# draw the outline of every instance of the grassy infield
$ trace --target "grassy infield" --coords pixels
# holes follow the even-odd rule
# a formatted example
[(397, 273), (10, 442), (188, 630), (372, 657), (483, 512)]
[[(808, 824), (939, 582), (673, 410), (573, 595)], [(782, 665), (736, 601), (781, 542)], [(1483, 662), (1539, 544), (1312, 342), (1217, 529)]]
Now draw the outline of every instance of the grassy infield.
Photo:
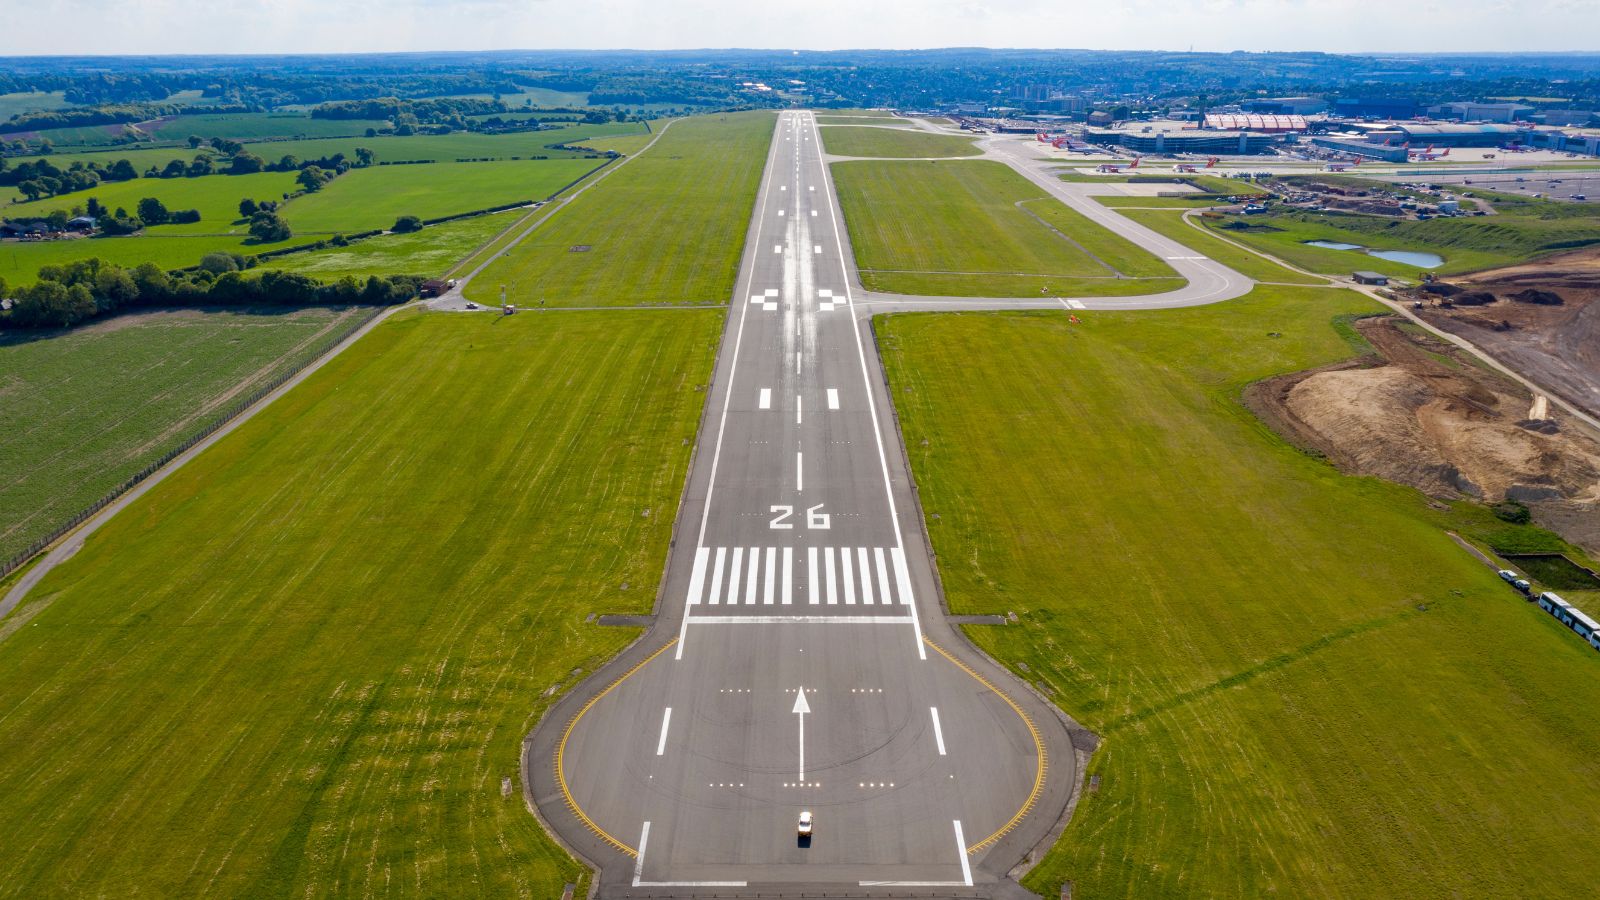
[(1127, 241), (1094, 226), (1073, 210), (1050, 198), (1005, 165), (989, 161), (853, 161), (831, 165), (864, 286), (874, 290), (925, 295), (1002, 296), (1141, 294), (1176, 288), (1182, 283), (1165, 263)]
[[(498, 780), (515, 774), (516, 744), (551, 686), (615, 651), (627, 637), (582, 625), (585, 612), (649, 606), (721, 313), (609, 312), (491, 317), (407, 316), (378, 331), (111, 524), (33, 596), (52, 605), (0, 649), (0, 828), (15, 837), (0, 860), (1, 885), (51, 885), (70, 893), (438, 893), (443, 889), (553, 896), (577, 873)], [(1600, 779), (1594, 656), (1442, 537), (1441, 524), (1496, 541), (1494, 521), (1467, 507), (1436, 512), (1410, 490), (1342, 475), (1284, 445), (1237, 403), (1245, 382), (1355, 353), (1332, 319), (1373, 308), (1352, 293), (1265, 287), (1225, 306), (1165, 313), (997, 315), (894, 316), (878, 326), (950, 601), (957, 612), (1017, 610), (1021, 625), (973, 633), (1107, 739), (1091, 769), (1105, 779), (1029, 884), (1050, 894), (1068, 877), (1083, 895), (1424, 894), (1585, 894), (1584, 868), (1549, 864), (1551, 848), (1600, 829), (1591, 797)], [(610, 180), (550, 223), (560, 240), (519, 248), (502, 265), (510, 272), (566, 264), (561, 245), (636, 203), (653, 181), (702, 238), (743, 224), (770, 121), (720, 137), (753, 172), (697, 179), (722, 202), (699, 201), (669, 159)], [(554, 293), (562, 302), (629, 301), (605, 289), (652, 265), (625, 247), (608, 266), (572, 270), (586, 288)], [(646, 298), (722, 300), (730, 267), (696, 278), (672, 256)], [(652, 246), (660, 226), (647, 220), (632, 240)]]

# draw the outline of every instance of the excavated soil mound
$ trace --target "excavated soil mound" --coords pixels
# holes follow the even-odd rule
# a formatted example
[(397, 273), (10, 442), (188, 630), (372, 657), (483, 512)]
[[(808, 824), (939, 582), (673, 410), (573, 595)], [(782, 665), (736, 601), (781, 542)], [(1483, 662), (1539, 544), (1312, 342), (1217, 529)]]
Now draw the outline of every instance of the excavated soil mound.
[(1346, 472), (1385, 478), (1445, 499), (1468, 497), (1493, 502), (1509, 498), (1527, 504), (1537, 520), (1588, 550), (1600, 551), (1600, 443), (1569, 427), (1561, 414), (1539, 408), (1540, 419), (1531, 419), (1532, 397), (1516, 383), (1459, 359), (1454, 347), (1420, 332), (1401, 331), (1396, 317), (1360, 321), (1358, 328), (1377, 352), (1362, 359), (1272, 379), (1250, 386), (1245, 401), (1258, 415), (1296, 444), (1320, 452)]

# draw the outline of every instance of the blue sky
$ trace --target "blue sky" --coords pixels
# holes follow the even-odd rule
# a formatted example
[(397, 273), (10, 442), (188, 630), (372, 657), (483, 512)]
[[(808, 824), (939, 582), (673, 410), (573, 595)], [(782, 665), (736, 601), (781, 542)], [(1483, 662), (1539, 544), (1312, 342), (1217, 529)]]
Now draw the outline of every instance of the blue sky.
[(334, 52), (471, 49), (748, 47), (825, 49), (966, 46), (1118, 49), (1315, 50), (1342, 52), (1600, 50), (1600, 0), (1103, 0), (767, 0), (295, 0), (2, 0), (0, 54)]

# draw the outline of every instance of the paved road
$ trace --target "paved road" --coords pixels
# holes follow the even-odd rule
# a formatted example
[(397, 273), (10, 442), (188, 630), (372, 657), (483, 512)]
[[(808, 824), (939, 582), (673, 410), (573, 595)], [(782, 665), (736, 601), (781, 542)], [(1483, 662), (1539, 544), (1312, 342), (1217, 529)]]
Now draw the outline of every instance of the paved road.
[[(602, 897), (732, 895), (792, 896), (827, 885), (830, 895), (1008, 896), (1017, 889), (1005, 873), (1057, 825), (1080, 780), (1073, 740), (1092, 741), (1019, 683), (972, 652), (944, 618), (910, 480), (866, 320), (860, 317), (843, 227), (810, 113), (781, 114), (758, 200), (654, 627), (638, 645), (555, 707), (525, 747), (525, 771), (539, 813), (575, 851), (599, 867)], [(795, 834), (800, 811), (815, 813), (817, 836), (807, 843)]]

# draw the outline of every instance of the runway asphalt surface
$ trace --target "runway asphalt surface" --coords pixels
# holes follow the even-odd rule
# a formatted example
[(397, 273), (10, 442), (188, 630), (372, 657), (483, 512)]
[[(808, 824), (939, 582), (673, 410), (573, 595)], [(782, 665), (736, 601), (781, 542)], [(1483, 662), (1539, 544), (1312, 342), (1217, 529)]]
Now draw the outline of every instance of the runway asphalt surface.
[[(555, 706), (525, 744), (524, 777), (539, 814), (572, 850), (598, 868), (603, 897), (754, 896), (1027, 896), (1007, 873), (1061, 826), (1094, 738), (968, 645), (946, 618), (870, 327), (870, 314), (893, 308), (1163, 308), (1216, 302), (1248, 291), (1250, 281), (1104, 209), (1021, 154), (1007, 160), (1056, 197), (1169, 259), (1190, 285), (1152, 298), (981, 300), (862, 295), (813, 116), (805, 111), (781, 113), (758, 198), (653, 628), (639, 643)], [(802, 810), (816, 817), (811, 840), (796, 834)]]

